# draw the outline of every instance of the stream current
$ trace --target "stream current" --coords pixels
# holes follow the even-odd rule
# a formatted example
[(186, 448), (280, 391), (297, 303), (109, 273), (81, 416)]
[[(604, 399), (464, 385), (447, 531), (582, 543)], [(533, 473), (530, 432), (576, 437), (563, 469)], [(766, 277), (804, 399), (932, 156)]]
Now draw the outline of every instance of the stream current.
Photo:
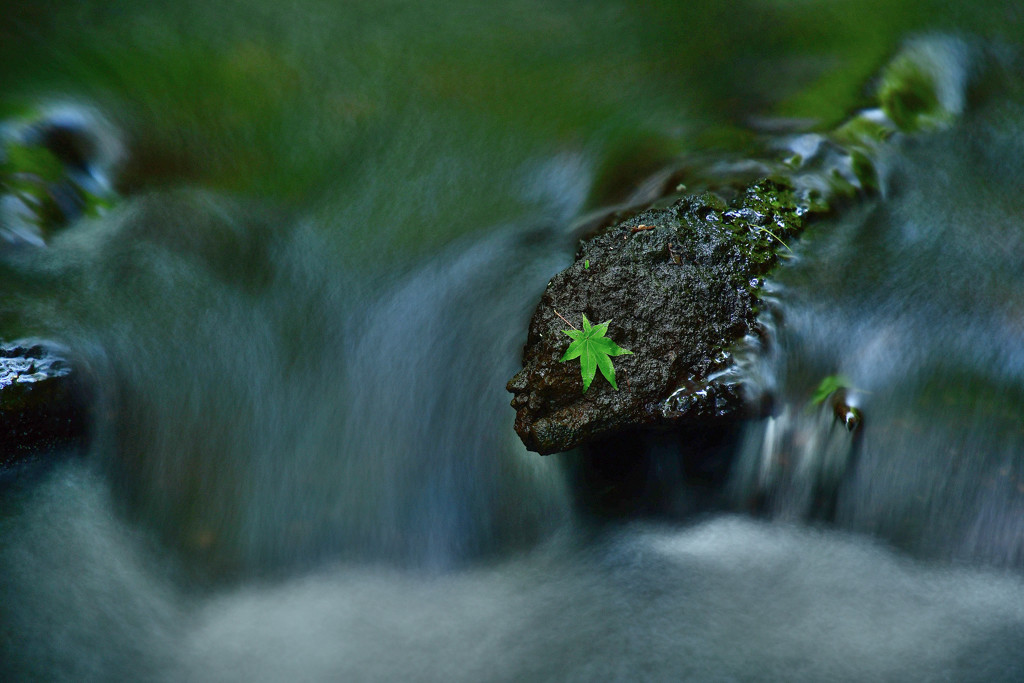
[[(84, 217), (39, 244), (13, 240), (0, 253), (0, 333), (58, 342), (92, 388), (89, 444), (78, 451), (49, 453), (4, 475), (0, 497), (0, 678), (7, 680), (289, 681), (368, 680), (1018, 681), (1024, 676), (1024, 434), (1019, 407), (1024, 405), (1024, 268), (1024, 82), (998, 58), (964, 52), (947, 72), (999, 71), (969, 96), (959, 120), (922, 136), (900, 137), (878, 158), (879, 191), (814, 224), (766, 289), (764, 327), (770, 331), (742, 366), (751, 393), (771, 394), (771, 415), (737, 424), (712, 446), (641, 435), (630, 445), (648, 482), (623, 495), (641, 502), (595, 511), (589, 453), (539, 457), (517, 442), (504, 384), (517, 369), (527, 321), (547, 280), (571, 261), (574, 237), (567, 227), (588, 209), (598, 171), (591, 147), (515, 160), (499, 222), (402, 251), (390, 245), (428, 237), (394, 228), (435, 214), (468, 170), (442, 152), (452, 140), (430, 126), (394, 133), (402, 146), (417, 138), (419, 159), (385, 160), (399, 180), (373, 169), (361, 171), (350, 190), (316, 200), (310, 210), (167, 181), (131, 192), (100, 218)], [(864, 416), (853, 434), (808, 402), (821, 378), (842, 375), (846, 401)], [(685, 473), (711, 450), (732, 464), (714, 492), (698, 491)], [(118, 116), (78, 100), (43, 111), (80, 113), (85, 128)], [(394, 194), (426, 178), (435, 184), (403, 201)], [(646, 490), (657, 490), (663, 505), (643, 506)], [(451, 220), (477, 220), (470, 206)]]

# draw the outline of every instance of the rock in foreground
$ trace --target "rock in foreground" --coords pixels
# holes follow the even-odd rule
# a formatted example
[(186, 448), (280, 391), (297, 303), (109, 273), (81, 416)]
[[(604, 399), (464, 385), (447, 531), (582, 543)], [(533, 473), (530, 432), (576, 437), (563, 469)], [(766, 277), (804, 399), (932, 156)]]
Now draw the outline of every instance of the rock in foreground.
[[(515, 429), (527, 447), (543, 455), (568, 450), (590, 439), (628, 427), (666, 425), (685, 420), (723, 417), (734, 413), (743, 405), (739, 386), (726, 370), (732, 365), (730, 348), (753, 329), (762, 279), (788, 247), (783, 244), (801, 231), (804, 217), (814, 209), (809, 193), (798, 193), (787, 185), (766, 181), (754, 185), (730, 204), (711, 192), (684, 198), (668, 208), (643, 211), (582, 244), (574, 264), (551, 280), (530, 323), (522, 370), (508, 384), (516, 414)], [(579, 361), (558, 362), (571, 340), (561, 331), (569, 328), (559, 315), (580, 327), (583, 314), (595, 323), (611, 320), (607, 336), (635, 353), (614, 358), (618, 392), (600, 374), (584, 394)]]

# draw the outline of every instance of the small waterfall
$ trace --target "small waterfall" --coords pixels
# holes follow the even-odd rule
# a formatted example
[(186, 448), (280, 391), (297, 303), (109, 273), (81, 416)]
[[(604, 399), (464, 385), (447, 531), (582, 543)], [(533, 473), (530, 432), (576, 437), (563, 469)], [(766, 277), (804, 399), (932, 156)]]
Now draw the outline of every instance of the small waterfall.
[[(1020, 261), (1024, 138), (1022, 100), (978, 101), (960, 124), (921, 140), (910, 137), (898, 142), (885, 159), (881, 197), (813, 227), (792, 262), (779, 271), (769, 299), (765, 328), (774, 331), (748, 364), (752, 385), (775, 396), (772, 416), (748, 428), (732, 482), (735, 503), (787, 519), (818, 519), (872, 535), (923, 556), (1016, 567), (1024, 566), (1024, 435), (1019, 427), (1024, 369), (1020, 302), (1024, 296), (1024, 273)], [(817, 406), (814, 392), (830, 383), (835, 390)], [(855, 416), (852, 432), (836, 414)]]

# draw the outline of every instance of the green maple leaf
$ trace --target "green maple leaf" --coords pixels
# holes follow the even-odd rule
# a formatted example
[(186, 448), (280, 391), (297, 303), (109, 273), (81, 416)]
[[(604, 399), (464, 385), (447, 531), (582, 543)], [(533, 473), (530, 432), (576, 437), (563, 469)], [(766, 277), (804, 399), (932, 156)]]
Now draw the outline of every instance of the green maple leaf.
[(597, 368), (617, 391), (614, 368), (610, 357), (634, 353), (621, 347), (605, 336), (610, 320), (594, 326), (583, 314), (583, 330), (562, 330), (574, 340), (565, 352), (560, 362), (579, 358), (581, 363), (581, 372), (583, 380), (583, 392), (586, 392), (595, 376)]
[(835, 392), (841, 389), (848, 389), (850, 386), (850, 382), (845, 376), (837, 374), (828, 376), (824, 378), (816, 389), (810, 401), (810, 405), (815, 406), (819, 405), (824, 402), (826, 398)]

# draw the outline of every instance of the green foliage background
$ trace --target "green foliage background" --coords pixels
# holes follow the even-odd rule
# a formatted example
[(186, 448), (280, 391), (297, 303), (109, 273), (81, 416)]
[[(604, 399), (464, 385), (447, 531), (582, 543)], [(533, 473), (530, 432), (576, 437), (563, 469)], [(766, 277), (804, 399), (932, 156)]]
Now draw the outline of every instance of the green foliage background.
[(78, 98), (97, 104), (129, 133), (132, 163), (122, 190), (186, 183), (312, 210), (329, 223), (357, 204), (359, 214), (379, 217), (355, 240), (348, 230), (337, 234), (355, 267), (365, 258), (413, 258), (463, 234), (520, 216), (538, 201), (518, 188), (532, 164), (562, 152), (584, 155), (595, 171), (589, 205), (606, 203), (674, 154), (714, 148), (744, 148), (751, 119), (782, 116), (832, 125), (866, 99), (864, 85), (907, 35), (937, 30), (971, 32), (1018, 42), (1024, 37), (1024, 9), (1016, 2), (963, 3), (917, 0), (894, 3), (880, 0), (653, 2), (538, 0), (488, 4), (459, 0), (437, 4), (387, 0), (271, 2), (267, 0), (155, 0), (132, 2), (40, 0), (7, 4), (0, 26), (0, 118), (21, 114), (46, 98)]

